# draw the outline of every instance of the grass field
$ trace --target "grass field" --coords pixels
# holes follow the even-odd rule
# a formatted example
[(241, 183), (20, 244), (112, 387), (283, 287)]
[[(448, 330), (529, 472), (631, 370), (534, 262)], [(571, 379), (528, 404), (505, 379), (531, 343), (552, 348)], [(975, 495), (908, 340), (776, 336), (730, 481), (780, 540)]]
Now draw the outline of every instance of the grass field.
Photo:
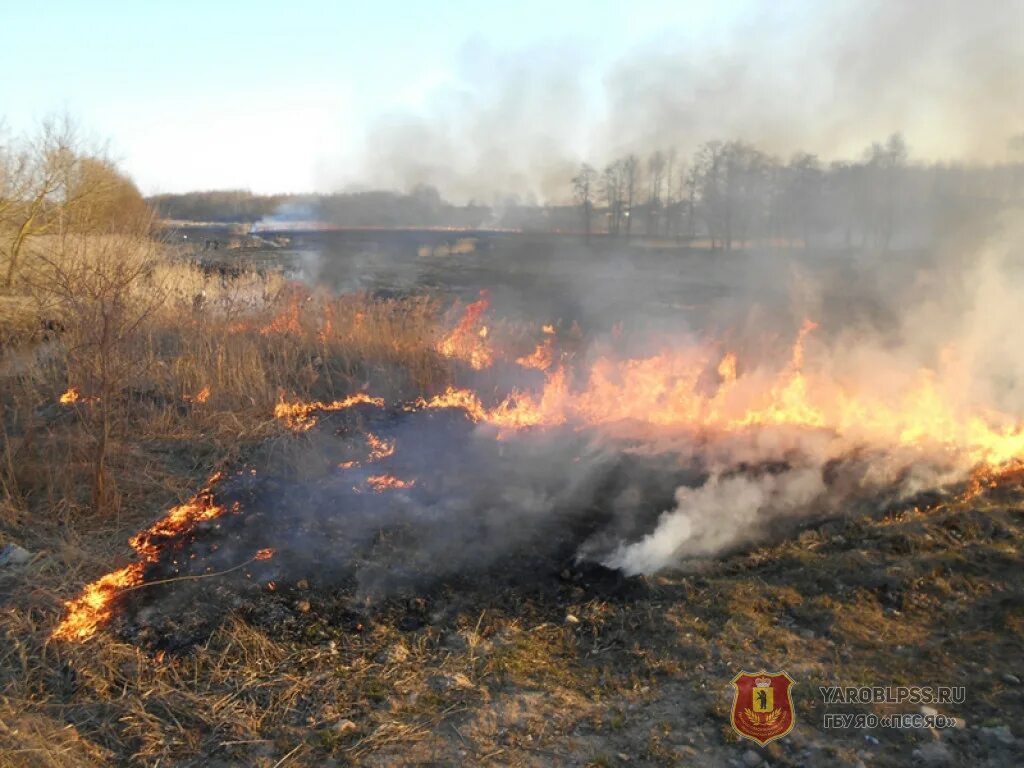
[[(328, 417), (307, 431), (274, 417), (278, 403), (329, 402), (365, 391), (397, 404), (430, 397), (468, 381), (484, 388), (486, 376), (438, 351), (457, 319), (437, 293), (408, 290), (341, 293), (288, 281), (274, 271), (220, 278), (177, 258), (133, 251), (143, 268), (118, 292), (132, 260), (113, 266), (91, 251), (77, 255), (96, 268), (59, 289), (4, 297), (4, 353), (0, 383), (4, 435), (0, 467), (0, 544), (15, 543), (29, 553), (28, 562), (0, 567), (0, 766), (180, 765), (184, 766), (417, 765), (1015, 765), (1024, 753), (1024, 665), (1024, 489), (1020, 473), (1005, 473), (996, 484), (848, 511), (845, 516), (717, 559), (700, 570), (626, 579), (572, 564), (528, 580), (459, 580), (396, 592), (367, 608), (322, 579), (315, 566), (277, 588), (221, 593), (215, 577), (188, 594), (192, 600), (235, 600), (200, 642), (175, 651), (114, 624), (82, 644), (50, 639), (65, 606), (85, 584), (131, 560), (128, 538), (192, 496), (212, 474), (250, 467), (317, 476), (307, 449), (334, 429)], [(952, 729), (823, 729), (819, 685), (964, 685), (967, 702), (935, 707), (958, 721)], [(733, 675), (760, 669), (785, 669), (795, 680), (796, 729), (764, 749), (739, 739), (728, 724)], [(511, 272), (495, 303), (543, 279)], [(697, 298), (713, 292), (696, 268), (683, 277)], [(563, 325), (590, 317), (590, 304), (563, 312)], [(111, 343), (95, 331), (105, 317), (118, 329)], [(103, 493), (97, 496), (97, 450), (103, 444)], [(465, 270), (455, 270), (469, 298), (477, 293)], [(830, 711), (884, 713), (865, 704)], [(189, 603), (161, 610), (188, 614)], [(730, 282), (728, 264), (715, 280)]]

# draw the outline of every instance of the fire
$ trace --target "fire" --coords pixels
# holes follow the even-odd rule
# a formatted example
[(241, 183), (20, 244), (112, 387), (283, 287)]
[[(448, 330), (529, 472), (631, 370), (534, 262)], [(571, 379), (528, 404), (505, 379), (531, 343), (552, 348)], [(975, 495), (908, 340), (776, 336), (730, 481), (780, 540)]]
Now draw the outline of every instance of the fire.
[[(615, 424), (678, 429), (698, 435), (743, 434), (771, 427), (813, 431), (816, 436), (840, 441), (843, 449), (864, 445), (881, 448), (908, 448), (953, 461), (963, 470), (974, 469), (964, 497), (982, 492), (1001, 478), (1024, 471), (1024, 428), (1016, 418), (977, 408), (958, 394), (954, 384), (963, 379), (955, 352), (942, 355), (936, 367), (882, 377), (878, 383), (843, 379), (818, 359), (808, 343), (817, 325), (806, 320), (777, 368), (740, 363), (737, 354), (713, 343), (680, 345), (648, 356), (622, 360), (599, 356), (585, 372), (572, 369), (555, 357), (552, 333), (528, 359), (544, 372), (544, 384), (536, 391), (515, 391), (495, 405), (486, 404), (474, 390), (450, 387), (442, 393), (405, 404), (405, 410), (457, 409), (472, 421), (497, 427), (500, 438), (506, 431), (564, 426), (575, 429)], [(189, 533), (197, 525), (225, 513), (207, 486), (190, 501), (170, 509), (163, 518), (129, 540), (140, 561), (106, 575), (86, 587), (81, 596), (67, 603), (67, 614), (52, 636), (83, 641), (94, 634), (112, 615), (114, 598), (142, 583), (144, 567), (158, 558), (160, 548), (167, 539)], [(384, 399), (358, 393), (342, 400), (288, 403), (281, 398), (274, 415), (297, 433), (312, 429), (320, 412), (341, 410), (361, 403), (384, 407)], [(468, 308), (455, 331), (447, 338), (454, 346), (482, 341), (480, 316), (486, 308), (485, 297)], [(371, 475), (353, 489), (360, 494), (368, 488), (378, 493), (413, 487), (416, 481), (383, 473)], [(367, 432), (367, 463), (386, 459), (396, 452), (396, 443)], [(274, 551), (260, 550), (253, 559), (268, 559)], [(356, 460), (338, 465), (345, 469), (360, 465)], [(537, 351), (550, 350), (550, 361)]]
[(722, 380), (722, 384), (727, 386), (732, 384), (736, 381), (737, 373), (737, 359), (735, 354), (730, 352), (724, 355), (717, 368), (717, 372)]
[(297, 432), (309, 431), (317, 422), (317, 413), (323, 411), (334, 411), (343, 410), (359, 404), (371, 404), (378, 407), (384, 407), (384, 398), (376, 398), (363, 393), (358, 393), (343, 399), (329, 402), (320, 401), (287, 403), (282, 397), (275, 407), (274, 416), (284, 422), (287, 427)]
[(318, 339), (321, 344), (326, 344), (330, 341), (334, 334), (333, 321), (333, 312), (329, 304), (325, 304), (323, 308), (323, 320), (320, 328), (318, 332)]
[(174, 507), (162, 518), (147, 529), (135, 535), (129, 539), (130, 546), (149, 561), (156, 560), (159, 550), (158, 540), (172, 537), (191, 529), (198, 523), (218, 517), (225, 512), (223, 507), (214, 503), (212, 493), (208, 490), (204, 490), (184, 504)]
[(542, 332), (546, 335), (555, 335), (555, 329), (553, 325), (549, 324), (542, 325)]
[(449, 387), (445, 392), (430, 399), (419, 398), (407, 407), (406, 410), (413, 410), (421, 408), (436, 409), (454, 408), (464, 410), (468, 417), (476, 421), (483, 421), (488, 414), (476, 394), (467, 389), (457, 389)]
[(144, 563), (136, 562), (108, 574), (86, 586), (82, 596), (66, 603), (67, 615), (52, 634), (52, 639), (81, 641), (89, 638), (112, 617), (113, 611), (112, 603), (114, 598), (124, 590), (137, 586), (142, 582)]
[(259, 561), (263, 561), (271, 559), (275, 555), (275, 550), (272, 548), (264, 548), (257, 551), (253, 558), (254, 560)]
[(287, 308), (275, 317), (259, 331), (263, 336), (281, 334), (302, 335), (303, 331), (301, 323), (301, 305), (302, 299), (298, 291), (294, 291), (291, 296)]
[(187, 533), (199, 522), (217, 517), (224, 512), (224, 508), (214, 503), (210, 487), (223, 477), (218, 472), (209, 479), (206, 487), (188, 502), (172, 508), (168, 513), (149, 528), (132, 537), (128, 542), (142, 559), (105, 575), (84, 587), (81, 597), (65, 602), (66, 615), (51, 635), (55, 639), (82, 641), (91, 637), (113, 616), (113, 601), (121, 594), (142, 584), (145, 566), (159, 558), (159, 543), (161, 539)]
[(98, 402), (99, 398), (95, 396), (85, 396), (81, 395), (80, 390), (76, 387), (71, 387), (59, 397), (59, 403), (63, 405), (88, 404), (93, 404)]
[(379, 438), (372, 433), (367, 433), (366, 438), (371, 450), (367, 461), (374, 461), (386, 458), (392, 456), (395, 452), (395, 444)]
[(437, 351), (446, 357), (462, 360), (478, 371), (490, 366), (493, 361), (493, 355), (487, 344), (488, 327), (480, 321), (489, 307), (489, 293), (484, 289), (480, 294), (480, 299), (466, 306), (462, 317), (454, 330), (438, 342)]
[(367, 483), (374, 491), (379, 493), (389, 489), (402, 489), (409, 488), (415, 485), (415, 480), (403, 480), (388, 474), (382, 474), (380, 475), (374, 475), (367, 478)]
[(516, 363), (524, 367), (532, 368), (545, 371), (551, 368), (554, 363), (556, 354), (552, 338), (548, 337), (542, 343), (538, 344), (533, 352), (529, 355), (522, 356), (516, 360)]
[[(395, 443), (381, 439), (372, 433), (366, 433), (366, 440), (370, 448), (366, 461), (370, 463), (392, 456), (395, 452)], [(339, 468), (345, 470), (361, 466), (358, 460), (349, 460), (338, 464)]]
[(182, 396), (184, 401), (199, 404), (206, 403), (210, 397), (211, 391), (209, 386), (204, 386), (200, 391), (193, 396), (187, 395)]
[[(975, 412), (958, 403), (954, 393), (944, 390), (943, 381), (956, 381), (956, 369), (920, 370), (915, 378), (889, 390), (870, 391), (845, 384), (827, 373), (807, 369), (807, 341), (817, 325), (809, 319), (803, 323), (792, 346), (787, 364), (774, 374), (760, 368), (741, 373), (736, 353), (714, 354), (713, 345), (676, 349), (647, 357), (622, 360), (598, 358), (581, 380), (572, 380), (566, 369), (556, 365), (541, 367), (547, 361), (537, 352), (517, 362), (546, 370), (546, 381), (540, 392), (514, 392), (494, 407), (486, 407), (472, 390), (449, 388), (443, 394), (413, 403), (411, 408), (460, 408), (473, 420), (511, 429), (569, 424), (581, 427), (630, 422), (702, 432), (736, 432), (765, 427), (786, 427), (823, 431), (854, 444), (908, 447), (957, 457), (965, 463), (997, 467), (1024, 456), (1024, 430), (1019, 422), (998, 414)], [(712, 393), (700, 385), (708, 368), (718, 373), (718, 386)], [(941, 359), (946, 367), (956, 365), (956, 355), (948, 354)]]

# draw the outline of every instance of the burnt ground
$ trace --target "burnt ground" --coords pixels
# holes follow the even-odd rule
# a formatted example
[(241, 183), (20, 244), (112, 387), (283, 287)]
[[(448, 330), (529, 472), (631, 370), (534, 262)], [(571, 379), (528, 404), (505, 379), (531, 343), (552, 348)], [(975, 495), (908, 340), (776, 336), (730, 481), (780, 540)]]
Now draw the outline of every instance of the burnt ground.
[[(602, 504), (638, 466), (605, 466), (588, 492), (593, 502), (548, 528), (483, 557), (463, 553), (489, 534), (481, 528), (454, 537), (454, 544), (416, 557), (438, 526), (409, 524), (408, 510), (391, 525), (365, 526), (360, 518), (403, 504), (395, 494), (450, 495), (455, 463), (470, 476), (493, 460), (466, 438), (473, 427), (455, 411), (408, 414), (370, 408), (328, 416), (306, 438), (321, 456), (325, 445), (344, 446), (356, 428), (387, 436), (386, 425), (414, 437), (407, 424), (429, 424), (429, 434), (469, 448), (439, 458), (433, 442), (376, 465), (403, 476), (427, 455), (443, 468), (406, 491), (357, 492), (351, 472), (316, 472), (303, 452), (295, 463), (313, 480), (240, 471), (217, 487), (218, 501), (239, 510), (202, 525), (192, 535), (165, 543), (165, 557), (147, 571), (147, 580), (187, 578), (138, 590), (124, 599), (109, 635), (140, 653), (120, 684), (141, 687), (149, 676), (198, 674), (216, 659), (240, 670), (217, 687), (218, 706), (265, 708), (269, 716), (249, 730), (203, 717), (188, 697), (155, 704), (152, 717), (179, 719), (192, 742), (166, 756), (179, 765), (287, 764), (302, 765), (866, 765), (1019, 765), (1024, 751), (1019, 722), (1024, 710), (1024, 577), (1020, 569), (1024, 527), (1024, 485), (1013, 475), (969, 500), (957, 489), (908, 503), (866, 502), (841, 519), (815, 522), (687, 572), (632, 578), (573, 558), (579, 543), (615, 518)], [(963, 685), (968, 695), (964, 704), (937, 705), (937, 711), (958, 719), (946, 730), (823, 729), (825, 712), (919, 712), (918, 706), (823, 705), (819, 685)], [(728, 725), (733, 675), (761, 669), (787, 671), (795, 680), (796, 729), (764, 749), (737, 737)], [(58, 683), (67, 721), (87, 731), (92, 660), (86, 646), (65, 656)], [(664, 509), (674, 483), (699, 476), (699, 468), (679, 470), (664, 480), (664, 465), (647, 465), (650, 509)], [(275, 557), (206, 579), (186, 577), (230, 569), (264, 546), (276, 547)], [(580, 449), (578, 436), (567, 436), (558, 450)]]
[[(419, 450), (339, 476), (336, 463), (365, 457), (365, 443), (345, 455), (337, 432), (401, 429), (401, 415), (387, 410), (384, 425), (373, 410), (326, 418), (298, 440), (232, 433), (232, 445), (194, 438), (167, 448), (176, 479), (161, 501), (185, 498), (211, 466), (227, 460), (231, 475), (215, 489), (223, 503), (241, 507), (168, 546), (146, 579), (204, 576), (144, 587), (125, 597), (112, 624), (86, 644), (46, 642), (66, 600), (82, 585), (129, 560), (125, 539), (160, 514), (155, 503), (35, 544), (30, 563), (0, 569), (0, 766), (74, 765), (253, 766), (390, 765), (792, 766), (1017, 765), (1024, 763), (1024, 577), (1021, 573), (1024, 489), (1017, 476), (968, 499), (953, 491), (899, 504), (884, 497), (861, 499), (836, 520), (808, 521), (685, 572), (630, 578), (573, 558), (580, 542), (610, 527), (628, 537), (650, 525), (678, 484), (700, 480), (700, 467), (667, 467), (654, 458), (592, 456), (578, 434), (558, 435), (550, 450), (499, 461), (515, 443), (465, 441), (471, 426), (449, 414), (434, 414), (427, 435), (446, 435), (465, 449), (443, 451), (413, 429), (403, 444), (421, 438)], [(595, 284), (569, 292), (570, 278), (517, 268), (518, 262), (482, 248), (479, 257), (428, 259), (411, 275), (401, 261), (353, 287), (376, 290), (379, 284), (415, 287), (434, 272), (452, 281), (464, 301), (504, 273), (508, 284), (493, 290), (496, 317), (519, 298), (544, 308), (566, 296), (578, 306), (530, 317), (610, 324), (620, 318), (612, 298), (704, 328), (709, 302), (738, 280), (763, 296), (767, 267), (750, 276), (751, 261), (719, 254), (674, 254), (670, 281), (661, 256), (604, 272), (584, 253)], [(431, 496), (484, 510), (494, 487), (516, 486), (514, 468), (524, 459), (553, 464), (547, 492), (565, 485), (566, 468), (551, 456), (591, 456), (597, 469), (572, 487), (588, 501), (566, 505), (556, 527), (462, 525), (401, 515), (404, 525), (369, 526), (366, 518), (419, 509)], [(819, 685), (964, 685), (966, 702), (935, 707), (958, 725), (943, 731), (876, 729), (825, 730)], [(732, 679), (738, 671), (785, 670), (795, 679), (796, 729), (764, 749), (736, 736), (729, 724)], [(829, 296), (823, 334), (869, 313), (872, 324), (889, 325), (846, 280), (835, 280), (843, 295)], [(373, 494), (363, 486), (370, 472), (383, 470), (418, 481), (412, 489)], [(338, 288), (365, 274), (366, 259), (323, 263)], [(613, 502), (621, 497), (648, 514), (622, 518)], [(845, 705), (829, 712), (881, 712), (867, 705)], [(277, 550), (269, 561), (250, 560), (263, 545)], [(646, 495), (634, 496), (627, 479), (638, 477)], [(416, 465), (416, 456), (432, 461), (433, 474)], [(903, 292), (906, 279), (879, 280)], [(893, 257), (886, 268), (911, 269)], [(512, 540), (513, 547), (473, 547)]]

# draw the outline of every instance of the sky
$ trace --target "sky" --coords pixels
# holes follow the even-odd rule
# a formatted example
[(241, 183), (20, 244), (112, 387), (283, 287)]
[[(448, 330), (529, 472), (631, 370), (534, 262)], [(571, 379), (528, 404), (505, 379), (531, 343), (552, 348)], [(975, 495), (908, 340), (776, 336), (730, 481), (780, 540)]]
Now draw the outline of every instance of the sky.
[[(434, 183), (455, 197), (487, 197), (500, 189), (548, 198), (566, 169), (583, 159), (677, 143), (684, 151), (709, 138), (748, 138), (784, 154), (800, 139), (822, 153), (840, 154), (899, 129), (927, 156), (999, 157), (1006, 140), (981, 140), (975, 121), (946, 103), (969, 98), (982, 78), (986, 121), (1001, 121), (1007, 137), (1024, 129), (1013, 116), (1020, 86), (1022, 2), (895, 2), (876, 6), (885, 10), (873, 19), (871, 1), (848, 3), (843, 14), (810, 0), (771, 2), (464, 2), (198, 2), (56, 1), (43, 4), (0, 1), (0, 28), (11, 30), (0, 50), (0, 79), (0, 113), (11, 133), (27, 131), (49, 115), (68, 113), (121, 164), (147, 194), (218, 188), (247, 188), (257, 192), (328, 191), (355, 186), (406, 187), (419, 182)], [(1004, 104), (991, 116), (993, 88)]]

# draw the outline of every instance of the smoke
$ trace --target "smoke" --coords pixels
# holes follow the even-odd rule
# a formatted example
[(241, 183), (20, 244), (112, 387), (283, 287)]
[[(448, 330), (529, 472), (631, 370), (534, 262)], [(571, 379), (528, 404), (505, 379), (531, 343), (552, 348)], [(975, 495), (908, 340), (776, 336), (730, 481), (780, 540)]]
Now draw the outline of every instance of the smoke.
[(622, 545), (603, 562), (609, 567), (621, 569), (629, 575), (653, 573), (675, 565), (689, 557), (705, 557), (714, 555), (746, 538), (754, 538), (777, 516), (789, 516), (806, 510), (809, 505), (826, 491), (820, 469), (806, 468), (758, 477), (736, 476), (725, 478), (715, 475), (699, 488), (680, 487), (676, 492), (676, 507), (661, 516), (656, 529), (637, 542)]
[(398, 112), (380, 117), (370, 130), (364, 151), (365, 181), (373, 186), (411, 190), (418, 184), (431, 184), (453, 200), (500, 201), (506, 195), (521, 196), (528, 200), (548, 199), (562, 192), (577, 163), (576, 154), (568, 149), (584, 138), (586, 97), (579, 75), (585, 62), (570, 49), (533, 48), (507, 56), (470, 44), (462, 52), (458, 85), (441, 87), (431, 94), (419, 113)]
[(919, 160), (1003, 161), (1011, 157), (1013, 141), (1024, 129), (1017, 105), (1024, 102), (1024, 50), (1017, 31), (1024, 22), (1024, 2), (970, 5), (950, 0), (928, 3), (876, 2), (786, 4), (749, 13), (718, 40), (669, 25), (667, 31), (629, 50), (601, 72), (583, 45), (536, 46), (507, 53), (476, 43), (464, 47), (454, 79), (426, 93), (419, 108), (398, 110), (380, 117), (368, 130), (360, 179), (365, 183), (409, 189), (420, 183), (435, 184), (449, 199), (496, 201), (510, 195), (526, 200), (559, 201), (568, 197), (568, 181), (582, 158), (598, 166), (622, 154), (675, 149), (688, 157), (703, 141), (741, 138), (783, 158), (800, 149), (829, 159), (856, 157), (871, 143), (901, 130)]

